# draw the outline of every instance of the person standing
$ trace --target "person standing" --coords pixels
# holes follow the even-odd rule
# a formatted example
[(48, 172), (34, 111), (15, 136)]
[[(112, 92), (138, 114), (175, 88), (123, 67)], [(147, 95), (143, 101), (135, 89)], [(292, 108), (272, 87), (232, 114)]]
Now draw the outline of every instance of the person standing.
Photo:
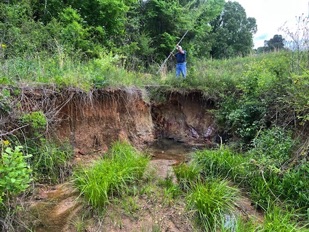
[(183, 78), (186, 78), (186, 74), (187, 70), (186, 67), (186, 51), (182, 49), (183, 48), (179, 45), (176, 46), (176, 47), (178, 51), (174, 56), (176, 57), (176, 63), (177, 61), (176, 68), (176, 75), (177, 79), (182, 73)]

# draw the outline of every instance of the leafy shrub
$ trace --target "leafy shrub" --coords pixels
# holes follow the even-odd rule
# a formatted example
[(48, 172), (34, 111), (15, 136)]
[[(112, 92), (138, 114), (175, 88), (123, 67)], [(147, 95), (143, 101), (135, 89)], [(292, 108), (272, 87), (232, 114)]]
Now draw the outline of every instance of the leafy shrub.
[(196, 211), (197, 215), (198, 221), (203, 227), (207, 231), (216, 231), (224, 222), (225, 216), (231, 214), (233, 209), (233, 203), (237, 198), (238, 190), (235, 188), (229, 186), (228, 182), (224, 181), (214, 180), (204, 183), (206, 184), (197, 184), (194, 190), (188, 195), (187, 200), (187, 204), (189, 209)]
[(285, 98), (284, 100), (285, 104), (287, 104), (293, 108), (294, 108), (297, 113), (297, 117), (302, 120), (307, 121), (309, 121), (309, 103), (308, 105), (309, 99), (308, 91), (309, 83), (309, 72), (307, 68), (302, 75), (292, 75), (292, 82), (288, 87), (289, 93), (291, 93), (293, 97)]
[(142, 156), (131, 146), (125, 143), (115, 142), (107, 157), (99, 160), (89, 167), (80, 168), (75, 170), (74, 175), (74, 183), (90, 204), (96, 208), (102, 208), (109, 202), (109, 198), (113, 196), (120, 196), (123, 191), (127, 191), (129, 185), (141, 178), (148, 162), (148, 157)]
[(254, 138), (260, 129), (264, 126), (265, 122), (265, 117), (267, 106), (264, 102), (257, 100), (256, 99), (252, 100), (248, 98), (240, 99), (235, 101), (235, 97), (227, 97), (221, 104), (220, 108), (217, 113), (218, 118), (219, 122), (225, 130), (230, 132), (240, 138), (240, 142), (247, 144)]
[(4, 151), (1, 152), (0, 161), (0, 202), (1, 204), (3, 199), (4, 201), (9, 198), (15, 196), (24, 191), (28, 188), (29, 184), (32, 180), (31, 175), (32, 171), (26, 161), (26, 159), (31, 157), (31, 155), (23, 155), (21, 146), (17, 146), (13, 149), (10, 147), (6, 147)]
[(246, 96), (257, 97), (261, 96), (266, 97), (265, 100), (269, 100), (266, 95), (271, 94), (268, 96), (274, 97), (274, 94), (280, 94), (280, 88), (284, 86), (289, 83), (289, 79), (287, 78), (289, 75), (289, 66), (287, 65), (289, 61), (288, 53), (283, 52), (276, 54), (270, 54), (267, 56), (262, 56), (262, 60), (256, 60), (247, 66), (247, 70), (243, 73), (243, 77), (238, 84), (238, 87)]
[(290, 157), (291, 152), (293, 147), (295, 143), (289, 134), (282, 129), (278, 127), (274, 127), (274, 128), (267, 130), (262, 131), (253, 141), (253, 148), (247, 153), (256, 159), (258, 159), (259, 164), (272, 165), (277, 168), (280, 168), (282, 164), (286, 162)]
[(25, 124), (29, 124), (30, 128), (31, 131), (35, 137), (39, 137), (41, 132), (43, 132), (46, 127), (47, 123), (47, 120), (43, 112), (41, 111), (37, 111), (33, 112), (25, 114), (21, 117), (21, 121)]

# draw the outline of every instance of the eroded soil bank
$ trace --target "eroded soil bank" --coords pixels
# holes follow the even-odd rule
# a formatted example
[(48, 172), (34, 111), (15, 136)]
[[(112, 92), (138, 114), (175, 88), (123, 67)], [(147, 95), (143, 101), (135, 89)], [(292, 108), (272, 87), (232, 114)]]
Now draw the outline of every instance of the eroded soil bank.
[[(205, 98), (202, 93), (194, 91), (189, 93), (167, 92), (163, 94), (163, 101), (159, 102), (153, 99), (146, 90), (131, 88), (124, 88), (122, 89), (110, 89), (98, 90), (88, 93), (67, 90), (66, 92), (58, 93), (53, 96), (53, 102), (56, 106), (52, 112), (48, 112), (51, 108), (44, 108), (48, 115), (52, 114), (52, 121), (55, 125), (53, 128), (53, 136), (58, 138), (63, 141), (68, 139), (74, 147), (76, 152), (81, 155), (92, 154), (97, 152), (106, 151), (112, 142), (118, 140), (127, 140), (133, 145), (140, 148), (147, 146), (160, 138), (167, 138), (186, 143), (206, 144), (205, 139), (206, 134), (212, 136), (216, 134), (213, 115), (211, 111), (214, 107), (214, 102), (210, 99)], [(32, 104), (38, 105), (39, 101), (34, 102), (32, 99)], [(34, 92), (28, 92), (29, 99)], [(48, 100), (42, 96), (41, 100)], [(46, 96), (50, 99), (52, 96)]]

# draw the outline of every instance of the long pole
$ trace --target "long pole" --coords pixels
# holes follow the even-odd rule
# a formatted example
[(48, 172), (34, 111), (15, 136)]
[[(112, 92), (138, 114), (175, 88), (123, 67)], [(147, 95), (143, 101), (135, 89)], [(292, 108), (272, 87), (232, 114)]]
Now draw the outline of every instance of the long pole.
[(169, 59), (175, 50), (176, 48), (182, 41), (188, 32), (189, 31), (188, 29), (179, 41), (176, 46), (166, 59), (164, 61), (161, 65), (158, 71), (157, 70), (157, 74), (160, 73), (165, 64)]

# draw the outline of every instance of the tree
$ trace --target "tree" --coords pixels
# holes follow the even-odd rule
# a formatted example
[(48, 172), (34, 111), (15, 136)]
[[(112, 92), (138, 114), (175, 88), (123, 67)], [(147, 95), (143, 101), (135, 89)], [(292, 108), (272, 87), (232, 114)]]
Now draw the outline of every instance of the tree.
[(49, 43), (50, 45), (51, 39), (48, 33), (45, 29), (44, 25), (33, 20), (33, 12), (31, 7), (30, 0), (23, 1), (10, 1), (10, 3), (0, 3), (0, 43), (6, 45), (5, 57), (8, 58), (25, 54), (29, 55), (36, 52), (40, 52), (46, 48)]
[(285, 39), (281, 36), (283, 35), (279, 35), (275, 34), (270, 40), (265, 40), (264, 42), (264, 46), (262, 47), (258, 47), (256, 51), (257, 54), (269, 52), (275, 51), (279, 50), (284, 49), (285, 43)]
[(106, 30), (108, 34), (112, 35), (123, 34), (124, 30), (124, 27), (126, 19), (126, 13), (128, 12), (130, 4), (135, 1), (133, 0), (119, 1), (121, 0), (97, 0), (93, 1), (75, 0), (70, 0), (68, 1), (72, 6), (73, 8), (78, 9), (80, 13), (84, 18), (87, 23), (92, 26), (102, 26)]
[(159, 59), (163, 59), (170, 51), (172, 47), (176, 45), (177, 41), (181, 36), (189, 27), (189, 20), (186, 8), (179, 4), (179, 0), (151, 0), (146, 2), (143, 9), (142, 30), (146, 32), (150, 37), (157, 48), (156, 52)]
[(231, 1), (225, 3), (224, 9), (221, 14), (215, 20), (211, 21), (211, 25), (213, 28), (211, 32), (211, 37), (213, 37), (214, 41), (212, 46), (211, 55), (214, 58), (225, 58), (242, 55), (243, 56), (249, 54), (253, 46), (253, 34), (257, 32), (257, 27), (255, 18), (246, 18), (246, 13), (243, 7), (237, 2), (229, 2)]
[(270, 51), (283, 49), (284, 47), (284, 43), (285, 39), (281, 36), (283, 35), (276, 35), (278, 34), (274, 35), (270, 40), (265, 40), (264, 43), (264, 47), (268, 47)]
[(205, 39), (205, 38), (210, 30), (209, 22), (217, 16), (223, 10), (224, 0), (180, 0), (150, 0), (141, 4), (142, 8), (140, 15), (144, 15), (141, 21), (141, 30), (143, 34), (147, 34), (152, 42), (153, 47), (155, 47), (157, 56), (156, 60), (161, 60), (166, 57), (183, 35), (188, 31), (188, 33), (182, 42), (182, 45), (188, 50), (190, 50), (190, 55), (200, 56), (205, 54), (205, 49), (209, 52), (209, 41)]
[(195, 2), (194, 6), (196, 10), (194, 17), (191, 12), (190, 14), (192, 19), (192, 29), (189, 33), (187, 37), (188, 41), (187, 45), (190, 50), (192, 55), (196, 57), (205, 57), (209, 56), (209, 53), (214, 40), (210, 34), (211, 28), (210, 22), (216, 18), (222, 12), (225, 2), (224, 0), (209, 0), (207, 1), (199, 0)]

